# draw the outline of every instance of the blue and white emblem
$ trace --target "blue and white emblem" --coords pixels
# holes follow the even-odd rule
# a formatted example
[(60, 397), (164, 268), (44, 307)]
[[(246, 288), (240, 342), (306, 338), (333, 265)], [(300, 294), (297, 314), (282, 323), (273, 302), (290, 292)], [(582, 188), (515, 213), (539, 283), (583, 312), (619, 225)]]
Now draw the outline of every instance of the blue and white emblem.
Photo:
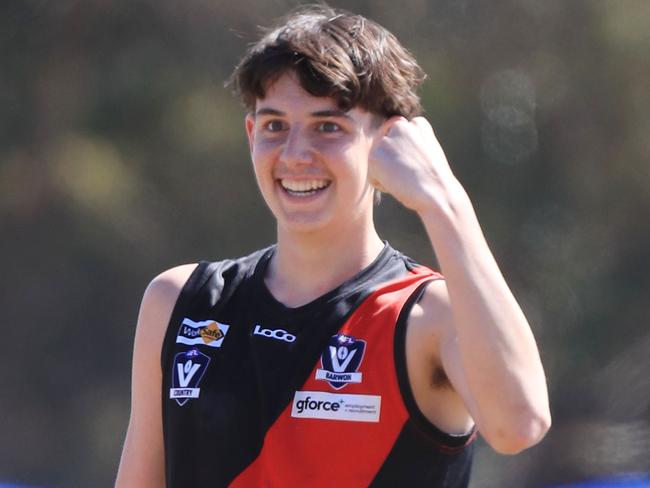
[(317, 369), (315, 379), (327, 381), (335, 389), (341, 389), (349, 383), (362, 383), (362, 373), (357, 371), (364, 356), (366, 341), (362, 340), (343, 334), (338, 334), (331, 337), (327, 347), (321, 356), (321, 368)]
[(200, 393), (199, 383), (203, 376), (210, 362), (210, 357), (202, 353), (197, 348), (193, 348), (188, 351), (179, 353), (174, 356), (173, 364), (172, 385), (170, 389), (170, 399), (175, 399), (181, 407), (191, 398), (198, 398)]

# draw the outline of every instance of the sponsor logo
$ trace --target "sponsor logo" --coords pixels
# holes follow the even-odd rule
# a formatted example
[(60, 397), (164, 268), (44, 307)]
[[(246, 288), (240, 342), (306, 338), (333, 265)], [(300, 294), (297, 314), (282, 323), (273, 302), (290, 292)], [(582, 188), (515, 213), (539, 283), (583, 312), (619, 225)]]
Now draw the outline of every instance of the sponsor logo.
[(169, 398), (175, 400), (181, 407), (191, 398), (198, 398), (200, 393), (199, 383), (203, 376), (210, 362), (210, 357), (194, 348), (188, 351), (176, 354), (173, 361), (172, 386), (170, 389)]
[(367, 395), (340, 394), (314, 391), (296, 391), (293, 402), (291, 416), (295, 418), (304, 418), (364, 422), (379, 422), (381, 401), (381, 396)]
[(274, 330), (266, 328), (262, 328), (260, 325), (256, 325), (252, 335), (260, 335), (265, 337), (284, 341), (290, 343), (294, 342), (296, 340), (296, 336), (289, 333), (283, 329), (276, 329)]
[(188, 318), (184, 318), (177, 334), (176, 343), (191, 345), (206, 345), (210, 347), (219, 348), (222, 344), (230, 326), (226, 324), (219, 323), (213, 320), (201, 321), (196, 322)]
[(327, 381), (335, 389), (340, 389), (350, 383), (362, 383), (362, 373), (357, 371), (361, 363), (365, 351), (366, 341), (342, 334), (338, 334), (331, 337), (326, 349), (321, 356), (321, 368), (317, 369), (315, 379)]

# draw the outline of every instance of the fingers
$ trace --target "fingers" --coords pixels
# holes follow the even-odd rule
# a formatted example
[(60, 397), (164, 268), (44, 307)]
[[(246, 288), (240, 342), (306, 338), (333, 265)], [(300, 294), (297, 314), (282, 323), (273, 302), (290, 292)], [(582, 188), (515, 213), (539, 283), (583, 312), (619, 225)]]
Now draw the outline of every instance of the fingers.
[(408, 123), (407, 119), (401, 116), (397, 115), (389, 118), (385, 120), (382, 124), (379, 129), (379, 138), (387, 136), (391, 129), (399, 122), (406, 122)]
[(382, 125), (379, 130), (380, 138), (386, 136), (394, 129), (401, 126), (403, 124), (406, 126), (410, 125), (418, 128), (423, 134), (433, 134), (434, 132), (432, 127), (426, 118), (421, 116), (415, 117), (409, 121), (409, 120), (402, 116), (397, 115), (389, 118)]
[(431, 125), (425, 117), (419, 116), (412, 119), (411, 123), (417, 127), (422, 131), (425, 133), (429, 133), (433, 135), (434, 131)]

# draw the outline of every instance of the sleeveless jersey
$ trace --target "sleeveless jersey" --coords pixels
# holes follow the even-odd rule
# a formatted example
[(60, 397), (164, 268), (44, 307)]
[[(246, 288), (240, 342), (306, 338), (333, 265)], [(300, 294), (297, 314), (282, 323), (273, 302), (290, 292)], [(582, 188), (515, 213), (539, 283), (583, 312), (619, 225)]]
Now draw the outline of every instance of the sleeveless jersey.
[(386, 246), (370, 266), (337, 288), (306, 305), (289, 309), (273, 298), (264, 283), (264, 273), (275, 246), (243, 258), (212, 263), (201, 262), (189, 278), (175, 305), (163, 344), (161, 359), (163, 378), (162, 409), (167, 487), (367, 487), (418, 486), (453, 488), (468, 486), (474, 434), (455, 436), (444, 433), (429, 423), (416, 405), (408, 381), (405, 358), (406, 317), (428, 283), (442, 277)]

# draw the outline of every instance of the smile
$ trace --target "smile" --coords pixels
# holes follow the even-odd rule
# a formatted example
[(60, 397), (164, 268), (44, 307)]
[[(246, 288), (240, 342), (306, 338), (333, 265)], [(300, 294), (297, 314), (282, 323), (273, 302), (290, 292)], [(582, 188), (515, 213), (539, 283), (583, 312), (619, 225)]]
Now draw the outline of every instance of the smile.
[(303, 180), (298, 181), (296, 180), (280, 179), (279, 182), (282, 188), (288, 193), (293, 196), (305, 197), (313, 195), (327, 188), (331, 184), (330, 180), (321, 179)]

